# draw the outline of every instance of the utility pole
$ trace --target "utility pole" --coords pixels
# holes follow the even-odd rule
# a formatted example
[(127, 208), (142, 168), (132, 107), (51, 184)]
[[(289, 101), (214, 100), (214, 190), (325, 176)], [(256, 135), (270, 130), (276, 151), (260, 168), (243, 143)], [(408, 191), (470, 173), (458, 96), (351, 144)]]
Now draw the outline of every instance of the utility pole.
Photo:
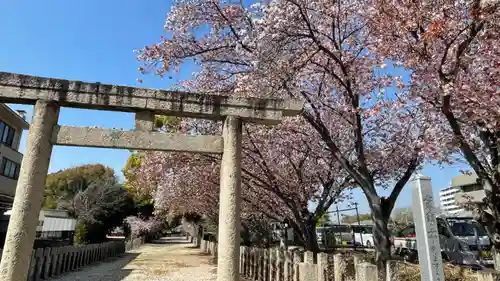
[(338, 223), (339, 226), (341, 224), (340, 217), (340, 211), (338, 207), (338, 205), (336, 205), (336, 212)]
[[(357, 218), (358, 226), (361, 226), (360, 221), (358, 206), (358, 203), (356, 202), (353, 203), (354, 206)], [(363, 231), (360, 230), (360, 237), (361, 241), (360, 241), (362, 246), (364, 246), (363, 241)], [(354, 243), (355, 245), (355, 240)]]

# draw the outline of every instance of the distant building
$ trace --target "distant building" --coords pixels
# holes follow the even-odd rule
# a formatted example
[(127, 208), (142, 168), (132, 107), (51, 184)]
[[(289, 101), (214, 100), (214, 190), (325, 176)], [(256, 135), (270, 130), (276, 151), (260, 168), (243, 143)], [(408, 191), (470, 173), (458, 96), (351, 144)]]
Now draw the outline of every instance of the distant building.
[(455, 214), (460, 213), (466, 211), (463, 207), (459, 205), (455, 199), (455, 195), (461, 191), (459, 187), (453, 186), (449, 186), (449, 187), (442, 189), (439, 193), (440, 206), (441, 210), (444, 214)]
[(20, 111), (16, 112), (6, 105), (0, 102), (0, 214), (11, 208), (19, 175), (20, 167), (23, 155), (18, 151), (23, 131), (24, 130), (29, 128), (29, 124), (25, 119), (25, 111)]
[(72, 237), (76, 228), (76, 219), (70, 217), (66, 211), (46, 210), (41, 210), (39, 217), (39, 223), (37, 227), (37, 233), (36, 235), (37, 239), (68, 239)]
[[(362, 225), (371, 225), (375, 224), (373, 222), (373, 220), (369, 219), (371, 220), (365, 220), (359, 221), (359, 224)], [(356, 223), (352, 223), (349, 225), (358, 225), (357, 221)]]
[(486, 195), (484, 190), (481, 184), (477, 182), (478, 178), (475, 174), (471, 175), (462, 175), (452, 178), (452, 185), (455, 186), (460, 187), (461, 192), (456, 195), (456, 199), (458, 203), (462, 204), (463, 203), (481, 203)]
[(481, 185), (477, 181), (477, 175), (460, 175), (453, 178), (449, 186), (439, 192), (441, 209), (444, 214), (452, 215), (471, 216), (472, 212), (466, 209), (464, 206), (469, 203), (480, 203), (485, 196), (485, 192)]
[[(39, 221), (37, 228), (35, 244), (35, 248), (48, 246), (49, 245), (71, 245), (76, 227), (76, 219), (70, 217), (66, 211), (48, 210), (41, 210), (39, 217)], [(2, 244), (3, 245), (11, 213), (10, 209), (0, 217), (0, 249)]]

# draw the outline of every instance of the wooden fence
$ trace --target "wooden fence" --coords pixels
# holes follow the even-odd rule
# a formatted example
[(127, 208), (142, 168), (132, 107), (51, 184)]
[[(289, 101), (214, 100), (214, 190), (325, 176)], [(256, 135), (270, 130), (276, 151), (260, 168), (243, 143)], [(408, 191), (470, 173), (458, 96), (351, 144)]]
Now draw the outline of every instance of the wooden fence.
[[(45, 280), (51, 277), (55, 277), (67, 272), (75, 271), (96, 262), (103, 261), (113, 257), (116, 257), (128, 251), (138, 247), (144, 244), (144, 237), (140, 237), (127, 242), (123, 241), (104, 242), (106, 243), (84, 245), (80, 246), (70, 246), (46, 248), (40, 248), (33, 250), (30, 264), (29, 273), (27, 281), (34, 281)], [(0, 258), (2, 257), (0, 248)]]
[[(288, 251), (282, 251), (278, 249), (264, 249), (252, 247), (240, 246), (240, 275), (248, 280), (263, 281), (379, 281), (379, 273), (375, 265), (366, 260), (367, 257), (354, 253), (339, 253), (335, 254), (319, 253), (315, 258), (312, 252)], [(398, 261), (389, 261), (384, 277), (386, 281), (406, 281), (419, 279), (419, 266)], [(452, 269), (445, 269), (446, 280), (466, 280), (489, 281), (500, 280), (497, 276), (491, 273), (476, 273), (468, 270)], [(217, 257), (217, 243), (203, 240), (199, 243), (195, 243), (200, 246), (201, 251)]]

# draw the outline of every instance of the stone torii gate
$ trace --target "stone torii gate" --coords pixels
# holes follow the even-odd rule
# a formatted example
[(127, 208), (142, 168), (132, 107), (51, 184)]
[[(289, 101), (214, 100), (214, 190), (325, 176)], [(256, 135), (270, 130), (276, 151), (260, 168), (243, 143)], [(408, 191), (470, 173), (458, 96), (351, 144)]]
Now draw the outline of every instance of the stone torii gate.
[[(44, 185), (47, 174), (53, 145), (146, 150), (175, 151), (222, 154), (220, 186), (219, 239), (217, 281), (239, 281), (239, 272), (241, 167), (242, 122), (266, 124), (277, 124), (285, 117), (300, 114), (304, 104), (295, 100), (251, 99), (158, 90), (56, 79), (0, 72), (0, 103), (34, 104), (33, 116), (28, 135), (28, 141), (20, 172), (11, 216), (0, 266), (0, 275), (3, 281), (24, 281), (27, 277), (39, 214), (43, 203)], [(135, 112), (135, 129), (128, 131), (110, 129), (63, 126), (58, 125), (59, 107), (67, 107), (126, 112)], [(223, 120), (223, 129), (222, 136), (194, 136), (153, 132), (153, 118), (155, 114), (216, 120)]]

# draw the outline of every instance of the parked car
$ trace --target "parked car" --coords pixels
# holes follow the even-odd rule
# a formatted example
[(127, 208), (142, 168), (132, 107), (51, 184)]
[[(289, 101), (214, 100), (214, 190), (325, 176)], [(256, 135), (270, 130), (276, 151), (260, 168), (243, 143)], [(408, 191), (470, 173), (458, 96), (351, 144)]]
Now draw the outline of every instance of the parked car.
[(482, 264), (490, 266), (494, 264), (493, 258), (491, 257), (491, 253), (492, 245), (488, 235), (484, 227), (478, 222), (474, 220), (470, 217), (444, 217), (450, 226), (453, 233), (456, 237), (468, 245), (471, 251), (475, 252), (478, 258)]
[(453, 234), (460, 239), (469, 245), (469, 248), (474, 251), (475, 250), (491, 250), (492, 245), (485, 229), (481, 224), (469, 217), (445, 217), (446, 221), (450, 224)]
[(367, 247), (373, 247), (374, 243), (373, 238), (373, 226), (371, 225), (362, 225), (356, 226), (358, 225), (352, 225), (351, 227), (354, 234), (354, 237), (355, 243)]
[[(437, 218), (438, 231), (441, 249), (442, 257), (445, 262), (449, 262), (461, 265), (467, 265), (473, 267), (481, 267), (474, 252), (473, 253), (465, 242), (455, 236), (452, 231), (450, 226), (444, 218)], [(411, 262), (418, 262), (418, 252), (415, 228), (414, 224), (410, 224), (397, 233), (393, 240), (393, 244), (395, 248), (395, 254), (399, 255)]]
[(328, 248), (332, 246), (356, 246), (373, 247), (374, 243), (373, 238), (373, 225), (327, 225), (325, 226), (317, 227), (316, 230), (317, 239), (320, 246)]

